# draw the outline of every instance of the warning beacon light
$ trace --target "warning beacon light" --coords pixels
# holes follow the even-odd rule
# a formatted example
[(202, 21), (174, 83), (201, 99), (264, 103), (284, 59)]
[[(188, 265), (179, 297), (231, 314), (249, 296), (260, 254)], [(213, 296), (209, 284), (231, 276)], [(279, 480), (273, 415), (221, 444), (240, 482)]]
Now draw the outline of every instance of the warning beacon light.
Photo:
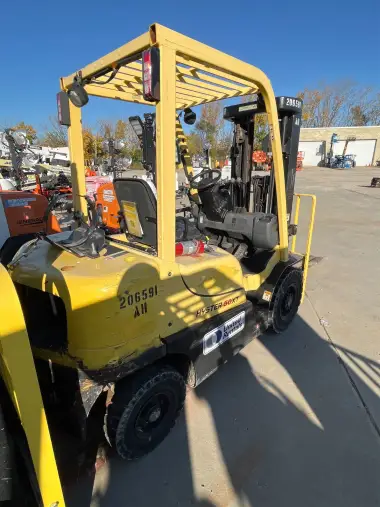
[(159, 48), (155, 47), (151, 47), (150, 49), (143, 51), (142, 58), (142, 68), (143, 90), (143, 96), (145, 100), (152, 102), (160, 100), (160, 85), (159, 81), (160, 71), (160, 61)]

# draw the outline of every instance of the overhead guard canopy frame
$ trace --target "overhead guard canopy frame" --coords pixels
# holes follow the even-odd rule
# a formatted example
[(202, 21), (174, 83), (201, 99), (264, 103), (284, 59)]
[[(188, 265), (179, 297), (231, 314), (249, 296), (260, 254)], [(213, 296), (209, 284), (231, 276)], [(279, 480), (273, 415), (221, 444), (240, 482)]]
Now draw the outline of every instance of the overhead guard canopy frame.
[[(89, 95), (148, 105), (157, 106), (156, 126), (158, 221), (158, 257), (175, 262), (174, 251), (175, 213), (170, 212), (175, 209), (175, 154), (172, 148), (175, 131), (176, 110), (231, 98), (257, 93), (261, 93), (265, 102), (272, 148), (276, 187), (279, 228), (279, 247), (281, 260), (286, 260), (288, 256), (288, 239), (285, 184), (278, 118), (275, 97), (270, 81), (262, 71), (256, 67), (158, 24), (152, 24), (147, 32), (69, 76), (61, 78), (61, 90), (68, 91), (79, 74)], [(161, 96), (158, 102), (147, 102), (143, 96), (142, 69), (142, 52), (153, 46), (160, 48), (160, 84)], [(69, 139), (71, 154), (73, 177), (77, 182), (73, 184), (79, 196), (84, 194), (85, 185), (81, 178), (82, 168), (84, 173), (81, 122), (79, 111), (71, 105), (70, 109), (74, 114), (75, 120), (69, 128)], [(79, 199), (79, 209), (84, 211), (84, 199)], [(173, 178), (169, 174), (168, 167), (173, 167)]]

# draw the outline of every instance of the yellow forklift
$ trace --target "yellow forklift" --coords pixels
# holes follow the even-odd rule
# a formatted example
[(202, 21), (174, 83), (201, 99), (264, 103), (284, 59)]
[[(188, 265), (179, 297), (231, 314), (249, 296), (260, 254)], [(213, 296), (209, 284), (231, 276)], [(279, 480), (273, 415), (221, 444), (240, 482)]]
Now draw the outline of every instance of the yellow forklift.
[[(146, 33), (62, 80), (58, 106), (60, 123), (68, 127), (76, 226), (74, 230), (51, 235), (42, 233), (19, 248), (5, 268), (1, 267), (2, 290), (11, 295), (5, 308), (0, 335), (3, 378), (26, 435), (42, 498), (40, 506), (64, 505), (44, 410), (58, 414), (64, 426), (74, 428), (85, 441), (88, 421), (96, 407), (103, 408), (105, 437), (123, 459), (136, 459), (153, 450), (168, 435), (184, 405), (187, 385), (195, 387), (267, 328), (282, 333), (294, 319), (305, 290), (315, 207), (314, 195), (305, 256), (289, 251), (289, 239), (292, 235), (294, 251), (301, 195), (297, 195), (293, 224), (291, 219), (302, 102), (292, 97), (275, 98), (269, 79), (259, 69), (155, 23)], [(122, 233), (109, 236), (99, 224), (94, 204), (86, 198), (81, 110), (93, 96), (155, 106), (155, 190), (142, 178), (115, 178), (114, 187), (120, 210)], [(193, 177), (187, 151), (179, 153), (190, 185), (189, 206), (179, 217), (175, 194), (176, 146), (176, 124), (178, 113), (194, 122), (193, 106), (254, 94), (258, 97), (250, 103), (226, 107), (223, 116), (234, 124), (231, 180), (220, 182), (220, 171), (208, 167)], [(259, 186), (252, 183), (252, 158), (255, 113), (267, 112), (273, 160), (272, 174)], [(10, 325), (9, 315), (17, 315)], [(29, 345), (34, 355), (34, 371)], [(48, 497), (46, 481), (51, 489)]]

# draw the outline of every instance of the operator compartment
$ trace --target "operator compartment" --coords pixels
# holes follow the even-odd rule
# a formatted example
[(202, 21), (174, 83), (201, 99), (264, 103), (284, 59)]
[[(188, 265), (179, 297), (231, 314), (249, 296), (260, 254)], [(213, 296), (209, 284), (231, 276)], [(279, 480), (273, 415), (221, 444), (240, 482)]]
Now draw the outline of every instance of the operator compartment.
[[(175, 232), (176, 248), (176, 260), (185, 285), (199, 295), (212, 295), (242, 288), (241, 271), (237, 260), (231, 262), (231, 256), (221, 249), (208, 246), (206, 238), (199, 230), (195, 219), (190, 212), (185, 212), (186, 216), (176, 216)], [(157, 201), (154, 191), (150, 182), (139, 178), (128, 178), (114, 180), (114, 187), (119, 205), (122, 218), (121, 229), (125, 232), (129, 247), (146, 248), (146, 251), (154, 254), (157, 249)], [(227, 275), (224, 278), (225, 282), (219, 288), (217, 284), (208, 293), (206, 279), (211, 283), (216, 264), (219, 271)], [(199, 274), (199, 264), (201, 260), (204, 273), (200, 278)]]
[[(226, 181), (221, 181), (221, 171), (208, 169), (192, 179), (190, 185), (198, 191), (200, 203), (198, 218), (198, 226), (200, 230), (211, 237), (211, 242), (231, 253), (241, 261), (243, 268), (247, 271), (257, 272), (263, 268), (263, 258), (269, 260), (271, 256), (269, 252), (274, 250), (279, 243), (279, 236), (274, 171), (267, 175), (253, 175), (255, 115), (265, 113), (265, 103), (259, 94), (255, 101), (224, 107), (224, 119), (233, 123), (234, 128), (233, 141), (230, 152), (231, 164), (231, 177)], [(296, 161), (298, 147), (300, 118), (300, 101), (279, 96), (276, 100), (279, 118), (286, 187), (287, 215), (289, 223), (291, 212), (294, 188)], [(269, 143), (269, 134), (267, 135), (267, 146)], [(255, 267), (256, 255), (258, 261)]]

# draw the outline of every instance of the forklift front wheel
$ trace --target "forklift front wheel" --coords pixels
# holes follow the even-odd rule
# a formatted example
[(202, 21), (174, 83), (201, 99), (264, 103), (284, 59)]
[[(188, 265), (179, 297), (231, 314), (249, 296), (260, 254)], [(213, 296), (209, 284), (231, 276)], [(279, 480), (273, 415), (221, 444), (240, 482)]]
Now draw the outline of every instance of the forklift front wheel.
[(294, 318), (298, 310), (301, 301), (302, 293), (302, 272), (298, 269), (291, 269), (280, 281), (274, 297), (274, 301), (272, 313), (272, 328), (276, 333), (280, 333), (286, 330)]
[(120, 457), (131, 460), (139, 458), (152, 451), (162, 442), (172, 429), (183, 407), (186, 394), (186, 386), (183, 376), (176, 370), (169, 366), (147, 368), (130, 379), (126, 379), (116, 386), (114, 397), (107, 410), (105, 424), (105, 432), (111, 446), (115, 447)]

